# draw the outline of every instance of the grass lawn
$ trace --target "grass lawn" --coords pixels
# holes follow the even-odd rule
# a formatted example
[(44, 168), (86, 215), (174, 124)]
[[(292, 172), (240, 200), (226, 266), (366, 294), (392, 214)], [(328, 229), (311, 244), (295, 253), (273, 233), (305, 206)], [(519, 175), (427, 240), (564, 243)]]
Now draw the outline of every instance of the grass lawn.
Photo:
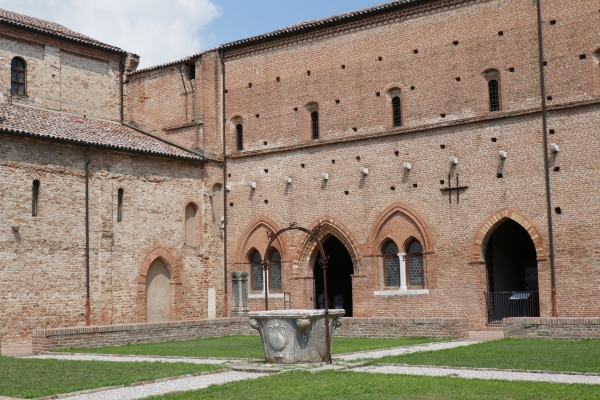
[(327, 371), (314, 374), (307, 372), (292, 372), (249, 381), (236, 382), (222, 386), (215, 386), (199, 391), (175, 394), (151, 398), (169, 400), (210, 399), (236, 399), (253, 400), (276, 399), (359, 399), (363, 400), (380, 399), (421, 399), (425, 400), (442, 399), (496, 399), (500, 400), (541, 399), (547, 400), (558, 399), (600, 399), (600, 387), (591, 385), (571, 385), (544, 383), (470, 380), (447, 377), (422, 377), (346, 372)]
[[(146, 355), (169, 356), (202, 357), (247, 358), (264, 358), (260, 336), (227, 336), (229, 337), (199, 339), (187, 341), (167, 342), (109, 347), (86, 349), (72, 349), (68, 351), (80, 353), (111, 354)], [(436, 341), (436, 339), (421, 338), (411, 339), (374, 339), (334, 338), (332, 352), (336, 354), (361, 351), (426, 343)]]
[(588, 372), (600, 373), (600, 341), (560, 341), (506, 339), (502, 340), (482, 343), (469, 346), (431, 352), (424, 352), (398, 356), (391, 356), (378, 359), (375, 362), (402, 364), (473, 367), (507, 369)]
[(168, 377), (184, 375), (219, 369), (221, 366), (205, 365), (198, 365), (183, 363), (138, 363), (83, 361), (68, 361), (33, 359), (21, 359), (5, 357), (0, 357), (0, 396), (23, 398), (34, 398), (83, 390), (131, 383)]

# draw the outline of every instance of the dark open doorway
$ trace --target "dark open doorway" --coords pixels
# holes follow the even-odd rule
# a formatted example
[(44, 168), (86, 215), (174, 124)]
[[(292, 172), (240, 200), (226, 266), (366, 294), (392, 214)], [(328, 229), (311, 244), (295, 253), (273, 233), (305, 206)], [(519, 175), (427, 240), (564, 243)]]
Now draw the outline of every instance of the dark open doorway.
[[(348, 317), (352, 317), (353, 310), (352, 305), (352, 281), (351, 276), (354, 272), (352, 259), (348, 251), (342, 242), (334, 236), (330, 236), (323, 244), (324, 251), (329, 258), (327, 273), (328, 292), (330, 308), (334, 308), (334, 299), (337, 294), (343, 296), (344, 302), (344, 308)], [(318, 296), (324, 292), (323, 274), (319, 264), (320, 256), (319, 254), (314, 266), (315, 300), (315, 307), (318, 308)]]
[(488, 311), (488, 323), (501, 324), (502, 318), (515, 317), (539, 317), (539, 293), (538, 282), (537, 255), (535, 246), (528, 232), (519, 224), (512, 220), (506, 220), (494, 231), (487, 244), (485, 256), (488, 277), (486, 298)]

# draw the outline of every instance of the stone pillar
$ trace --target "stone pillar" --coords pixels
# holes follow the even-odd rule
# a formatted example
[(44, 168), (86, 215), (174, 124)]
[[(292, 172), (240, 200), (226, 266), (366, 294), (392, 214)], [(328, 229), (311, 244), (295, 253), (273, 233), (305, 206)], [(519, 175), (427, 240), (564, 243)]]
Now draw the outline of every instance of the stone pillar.
[(232, 284), (232, 291), (233, 299), (231, 315), (233, 317), (240, 317), (247, 316), (249, 310), (248, 307), (248, 272), (231, 272)]
[(404, 253), (400, 253), (398, 254), (400, 266), (399, 264), (400, 274), (400, 290), (407, 290), (406, 266), (406, 254)]

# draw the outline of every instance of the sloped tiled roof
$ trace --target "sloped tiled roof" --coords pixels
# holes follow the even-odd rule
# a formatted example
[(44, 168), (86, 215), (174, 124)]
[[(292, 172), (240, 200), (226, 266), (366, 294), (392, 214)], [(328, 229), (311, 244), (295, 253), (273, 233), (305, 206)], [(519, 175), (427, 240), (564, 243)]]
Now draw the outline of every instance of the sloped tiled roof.
[(47, 34), (89, 45), (111, 51), (126, 54), (126, 51), (117, 47), (103, 43), (97, 40), (77, 32), (71, 30), (59, 24), (47, 21), (21, 14), (2, 9), (0, 9), (0, 23), (16, 26), (23, 28), (30, 29), (43, 34)]
[(205, 157), (200, 154), (166, 142), (132, 128), (116, 123), (91, 119), (38, 109), (13, 105), (0, 104), (0, 131), (36, 138), (51, 139), (70, 143), (95, 146), (110, 149), (191, 160), (204, 161)]
[(134, 75), (140, 73), (147, 72), (163, 68), (170, 66), (188, 63), (190, 61), (192, 61), (201, 56), (212, 51), (214, 51), (217, 49), (211, 49), (202, 51), (192, 55), (177, 60), (164, 63), (136, 70), (128, 73), (127, 75)]
[(268, 33), (241, 40), (231, 42), (220, 46), (220, 48), (228, 48), (241, 46), (265, 40), (273, 39), (277, 37), (298, 33), (329, 25), (341, 23), (354, 19), (381, 13), (401, 7), (413, 3), (417, 3), (425, 0), (397, 0), (394, 1), (363, 9), (349, 12), (311, 21), (307, 21)]

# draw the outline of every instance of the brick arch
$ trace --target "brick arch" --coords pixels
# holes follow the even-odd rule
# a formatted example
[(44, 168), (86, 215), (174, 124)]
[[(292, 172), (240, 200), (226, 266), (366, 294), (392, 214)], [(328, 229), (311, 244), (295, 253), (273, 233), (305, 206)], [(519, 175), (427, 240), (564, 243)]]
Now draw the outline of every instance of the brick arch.
[[(250, 223), (240, 236), (234, 257), (234, 263), (239, 264), (248, 262), (248, 253), (252, 247), (258, 250), (264, 260), (267, 245), (269, 240), (265, 233), (264, 237), (259, 238), (262, 243), (264, 240), (264, 246), (255, 246), (251, 241), (256, 232), (262, 227), (271, 232), (275, 233), (281, 229), (277, 223), (265, 216), (259, 216)], [(289, 260), (288, 259), (288, 243), (284, 233), (278, 237), (272, 245), (281, 253), (282, 262)]]
[(392, 239), (398, 245), (399, 249), (407, 244), (408, 238), (393, 237), (391, 236), (379, 237), (387, 222), (398, 213), (405, 215), (417, 228), (421, 236), (420, 238), (413, 235), (410, 236), (420, 241), (423, 246), (424, 253), (434, 253), (434, 246), (431, 231), (423, 218), (418, 213), (408, 206), (402, 203), (395, 203), (382, 212), (377, 218), (372, 226), (367, 242), (367, 255), (376, 255), (380, 253), (380, 247), (383, 242), (388, 239)]
[(521, 213), (515, 210), (508, 208), (504, 208), (497, 211), (486, 219), (477, 232), (471, 246), (471, 257), (473, 262), (484, 261), (484, 253), (486, 245), (494, 231), (505, 221), (510, 219), (521, 225), (529, 234), (534, 244), (538, 260), (543, 259), (547, 257), (542, 236), (540, 232), (531, 220)]
[(145, 323), (147, 319), (146, 310), (147, 295), (146, 292), (146, 279), (148, 271), (151, 265), (155, 260), (160, 259), (165, 263), (171, 275), (171, 312), (172, 320), (177, 320), (179, 313), (179, 304), (182, 304), (181, 298), (182, 294), (180, 289), (181, 285), (181, 278), (182, 260), (176, 256), (174, 249), (168, 248), (157, 244), (147, 248), (140, 253), (138, 269), (137, 284), (137, 318), (138, 322)]
[[(355, 237), (346, 226), (330, 217), (323, 217), (314, 222), (308, 229), (312, 231), (319, 226), (317, 237), (323, 244), (323, 239), (334, 236), (342, 242), (350, 254), (354, 267), (354, 274), (359, 275), (362, 273), (361, 250)], [(300, 271), (302, 271), (308, 276), (312, 276), (314, 263), (318, 254), (318, 250), (317, 246), (308, 235), (303, 234), (296, 247), (296, 254), (294, 264), (299, 266)]]

